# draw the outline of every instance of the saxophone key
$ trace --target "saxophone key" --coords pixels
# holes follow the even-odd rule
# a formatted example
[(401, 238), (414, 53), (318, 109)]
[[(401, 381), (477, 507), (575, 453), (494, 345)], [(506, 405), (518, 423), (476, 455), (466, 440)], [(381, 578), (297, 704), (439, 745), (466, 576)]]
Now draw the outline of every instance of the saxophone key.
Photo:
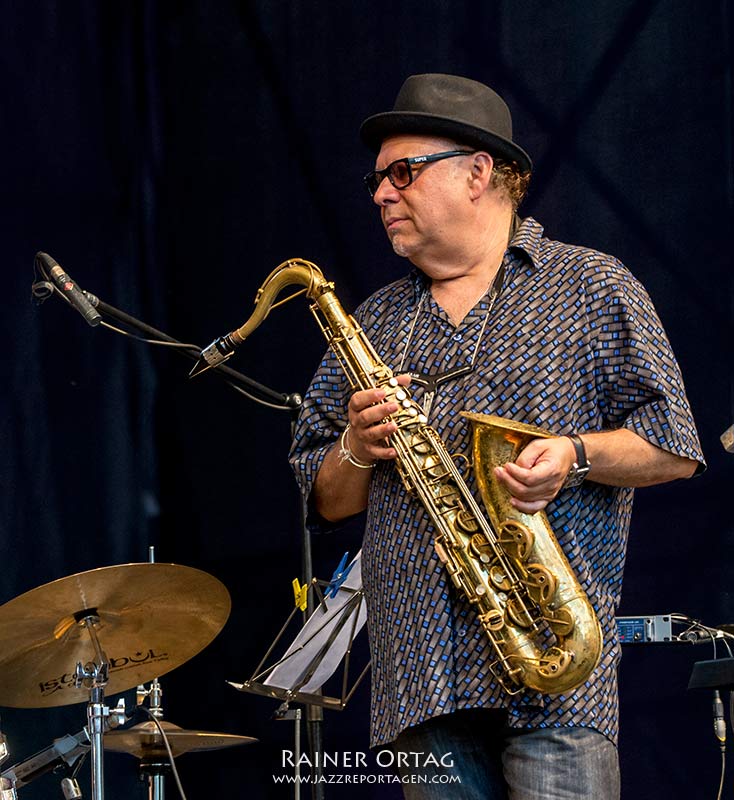
[(459, 497), (457, 491), (449, 485), (444, 484), (439, 487), (435, 497), (437, 504), (449, 508), (456, 508), (459, 502)]
[(417, 455), (424, 455), (431, 452), (431, 446), (429, 442), (427, 442), (425, 437), (419, 430), (418, 432), (413, 433), (409, 442), (409, 446)]
[(498, 537), (499, 544), (510, 556), (522, 562), (527, 559), (534, 544), (534, 536), (532, 531), (525, 525), (518, 520), (510, 519), (502, 521)]
[(427, 456), (420, 468), (423, 473), (431, 478), (438, 480), (446, 477), (448, 473), (445, 467), (437, 457), (433, 456)]
[(439, 559), (444, 565), (448, 565), (449, 561), (448, 555), (445, 550), (442, 544), (438, 541), (434, 541), (434, 549)]
[[(485, 535), (481, 533), (475, 533), (471, 538), (469, 543), (471, 554), (478, 559), (484, 564), (490, 564), (493, 555), (491, 547)], [(457, 513), (456, 526), (465, 532), (470, 533), (477, 530), (478, 525), (474, 517), (464, 510)]]
[(551, 609), (550, 603), (555, 595), (557, 587), (557, 581), (551, 571), (541, 564), (535, 563), (527, 565), (527, 573), (522, 581), (526, 587), (531, 598), (536, 602), (542, 606), (547, 606)]
[(539, 661), (538, 668), (538, 672), (545, 677), (555, 677), (564, 673), (570, 665), (573, 659), (573, 654), (557, 647), (552, 647), (547, 650)]
[(486, 629), (492, 631), (498, 631), (504, 627), (505, 621), (504, 614), (497, 609), (489, 609), (485, 612), (478, 615), (480, 621), (485, 628)]
[(558, 609), (553, 610), (549, 607), (545, 609), (544, 620), (547, 622), (554, 634), (564, 638), (570, 636), (575, 627), (575, 619), (568, 609), (563, 607)]
[[(472, 513), (463, 508), (457, 513), (456, 520), (456, 526), (466, 533), (474, 533), (478, 531), (479, 525), (477, 520)], [(477, 541), (476, 546), (478, 552), (485, 553), (484, 547), (490, 547), (487, 539), (482, 534), (481, 538), (482, 542)]]

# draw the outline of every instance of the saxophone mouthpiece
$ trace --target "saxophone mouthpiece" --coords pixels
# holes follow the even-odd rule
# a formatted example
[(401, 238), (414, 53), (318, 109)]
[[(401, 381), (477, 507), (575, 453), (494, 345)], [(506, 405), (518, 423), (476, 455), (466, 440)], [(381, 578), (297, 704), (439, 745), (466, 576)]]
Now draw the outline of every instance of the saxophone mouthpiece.
[(208, 346), (201, 351), (200, 357), (188, 375), (192, 378), (206, 371), (211, 368), (216, 367), (225, 362), (234, 353), (235, 345), (231, 333), (215, 340)]

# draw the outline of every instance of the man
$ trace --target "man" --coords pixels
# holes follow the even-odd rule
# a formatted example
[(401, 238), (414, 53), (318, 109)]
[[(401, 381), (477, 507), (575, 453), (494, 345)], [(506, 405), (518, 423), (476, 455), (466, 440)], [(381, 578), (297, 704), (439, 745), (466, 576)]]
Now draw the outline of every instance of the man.
[[(600, 663), (585, 684), (564, 695), (507, 694), (489, 670), (493, 652), (471, 606), (457, 593), (432, 548), (432, 525), (424, 509), (401, 485), (390, 440), (396, 423), (384, 419), (398, 409), (381, 388), (351, 393), (332, 353), (327, 353), (306, 397), (291, 457), (317, 526), (336, 523), (367, 509), (362, 563), (372, 657), (372, 745), (406, 753), (451, 754), (451, 766), (405, 763), (400, 772), (417, 772), (436, 782), (405, 784), (406, 798), (612, 799), (619, 796), (616, 667), (620, 656), (613, 615), (619, 600), (633, 488), (690, 476), (704, 463), (678, 367), (647, 292), (615, 258), (591, 250), (550, 241), (533, 218), (522, 220), (515, 214), (531, 173), (530, 157), (513, 141), (509, 109), (489, 87), (462, 77), (432, 74), (411, 76), (400, 90), (393, 110), (367, 118), (360, 131), (364, 142), (377, 153), (375, 169), (365, 179), (394, 251), (414, 264), (412, 274), (377, 292), (358, 309), (357, 318), (380, 356), (405, 385), (412, 376), (414, 395), (451, 452), (470, 453), (470, 433), (459, 410), (496, 414), (545, 428), (557, 435), (531, 441), (514, 462), (494, 469), (518, 509), (530, 513), (544, 510), (601, 623), (604, 641)], [(461, 785), (440, 783), (449, 774), (460, 777)]]

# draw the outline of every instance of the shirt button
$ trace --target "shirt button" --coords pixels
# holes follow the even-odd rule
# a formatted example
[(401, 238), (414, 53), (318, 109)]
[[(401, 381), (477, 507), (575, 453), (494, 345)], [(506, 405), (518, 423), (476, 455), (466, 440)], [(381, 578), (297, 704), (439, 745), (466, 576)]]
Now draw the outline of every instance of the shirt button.
[(452, 337), (454, 341), (459, 342), (463, 341), (463, 335), (460, 333), (455, 333)]

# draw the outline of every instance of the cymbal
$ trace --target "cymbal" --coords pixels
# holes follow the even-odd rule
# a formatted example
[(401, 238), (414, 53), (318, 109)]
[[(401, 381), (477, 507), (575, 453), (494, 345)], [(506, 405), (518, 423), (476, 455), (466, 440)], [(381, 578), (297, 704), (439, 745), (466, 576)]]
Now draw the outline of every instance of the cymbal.
[[(154, 722), (148, 721), (125, 730), (117, 730), (106, 733), (103, 740), (105, 750), (128, 753), (141, 759), (146, 758), (168, 757), (163, 739)], [(165, 732), (174, 757), (190, 751), (206, 751), (258, 742), (256, 738), (229, 734), (185, 730), (166, 721), (159, 722)]]
[(92, 613), (100, 620), (95, 627), (100, 644), (110, 664), (106, 694), (118, 693), (167, 673), (188, 660), (208, 645), (223, 627), (230, 613), (231, 601), (225, 585), (207, 573), (190, 567), (159, 563), (134, 563), (101, 568), (68, 576), (28, 591), (0, 607), (0, 705), (23, 708), (52, 707), (88, 701), (90, 690), (73, 686), (77, 661), (86, 664), (97, 661), (89, 632), (77, 621)]

